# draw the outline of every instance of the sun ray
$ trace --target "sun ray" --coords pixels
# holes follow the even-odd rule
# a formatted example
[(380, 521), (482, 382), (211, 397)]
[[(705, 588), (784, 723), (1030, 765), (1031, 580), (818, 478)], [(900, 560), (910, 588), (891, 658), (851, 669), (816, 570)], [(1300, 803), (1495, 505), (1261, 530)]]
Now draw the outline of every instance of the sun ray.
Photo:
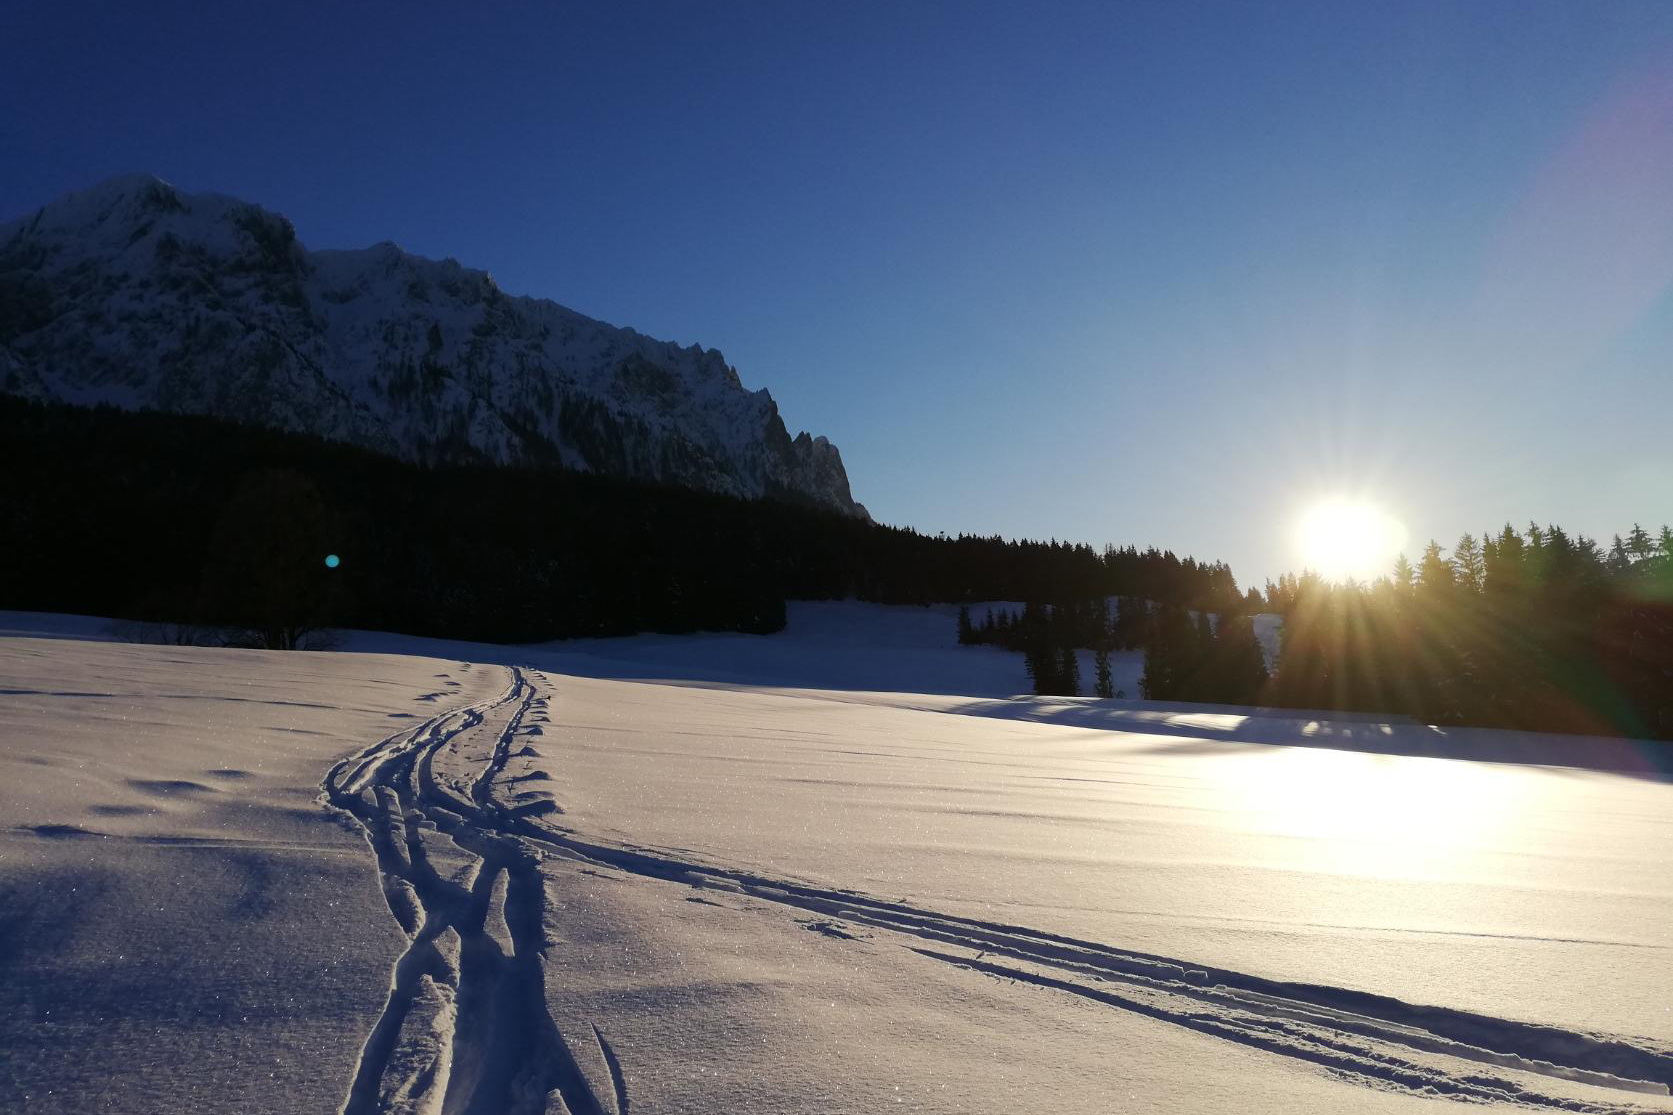
[(1296, 540), (1303, 564), (1328, 580), (1367, 582), (1378, 576), (1387, 574), (1406, 541), (1407, 533), (1402, 523), (1373, 503), (1363, 500), (1338, 497), (1316, 503), (1304, 512), (1297, 527)]

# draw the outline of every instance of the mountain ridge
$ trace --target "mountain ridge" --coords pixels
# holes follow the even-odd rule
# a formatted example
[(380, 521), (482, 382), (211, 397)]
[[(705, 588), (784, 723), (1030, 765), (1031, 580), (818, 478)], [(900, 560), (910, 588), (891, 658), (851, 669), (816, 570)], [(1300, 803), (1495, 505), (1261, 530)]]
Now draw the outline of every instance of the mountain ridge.
[(768, 390), (749, 391), (718, 350), (666, 342), (588, 317), (550, 300), (506, 294), (485, 271), (414, 255), (385, 240), (364, 249), (306, 249), (285, 217), (226, 194), (186, 194), (152, 175), (124, 175), (58, 198), (30, 215), (0, 223), (0, 391), (57, 401), (206, 414), (324, 436), (424, 463), (471, 461), (555, 465), (756, 498), (789, 498), (868, 517), (852, 496), (839, 450), (822, 436), (790, 435)]

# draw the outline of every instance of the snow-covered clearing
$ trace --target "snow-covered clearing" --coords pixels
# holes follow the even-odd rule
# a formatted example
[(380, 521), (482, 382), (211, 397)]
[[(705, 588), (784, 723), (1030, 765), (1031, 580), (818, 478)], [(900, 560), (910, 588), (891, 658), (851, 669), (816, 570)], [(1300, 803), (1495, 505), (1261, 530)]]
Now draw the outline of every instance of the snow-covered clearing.
[(93, 621), (0, 616), (0, 1110), (550, 1112), (975, 1110), (1435, 1111), (1461, 1100), (1522, 1109), (1668, 1111), (1673, 1065), (1673, 793), (1653, 746), (1115, 701), (1008, 699), (1023, 686), (1016, 655), (952, 645), (951, 611), (798, 604), (785, 635), (629, 639), (505, 649), (353, 633), (343, 654), (284, 654), (101, 644)]
[(446, 668), (464, 682), (449, 702), (479, 699), (499, 683), (498, 669), (477, 676), (411, 657), (313, 655), (133, 646), (86, 641), (0, 638), (0, 1112), (335, 1110), (388, 981), (390, 957), (403, 940), (375, 886), (368, 886), (365, 840), (315, 804), (320, 777), (334, 759), (434, 710), (412, 698), (447, 684), (430, 676)]

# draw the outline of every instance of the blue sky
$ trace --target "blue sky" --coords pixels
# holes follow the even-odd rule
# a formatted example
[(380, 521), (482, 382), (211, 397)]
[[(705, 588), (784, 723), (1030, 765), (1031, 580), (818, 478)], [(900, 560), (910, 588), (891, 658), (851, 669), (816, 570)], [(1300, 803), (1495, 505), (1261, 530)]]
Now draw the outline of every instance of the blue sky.
[(842, 448), (856, 494), (884, 521), (937, 530), (1148, 544), (1230, 561), (1245, 584), (1298, 565), (1289, 524), (1310, 500), (1345, 491), (1377, 498), (1421, 540), (1538, 518), (1595, 535), (1673, 518), (1673, 4), (1620, 2), (956, 4), (580, 4), (100, 5), (24, 0), (0, 13), (0, 215), (12, 216), (109, 175), (147, 169), (186, 189), (230, 192), (289, 215), (309, 247), (355, 247), (381, 240), (488, 269), (508, 292), (542, 296), (655, 336), (721, 348), (750, 387), (769, 386), (791, 427), (826, 434)]

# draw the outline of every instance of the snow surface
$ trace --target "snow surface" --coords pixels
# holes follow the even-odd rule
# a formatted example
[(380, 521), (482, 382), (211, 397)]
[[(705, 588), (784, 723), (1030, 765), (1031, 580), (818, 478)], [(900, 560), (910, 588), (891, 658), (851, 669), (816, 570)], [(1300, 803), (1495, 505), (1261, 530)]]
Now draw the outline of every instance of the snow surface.
[(367, 869), (366, 842), (315, 804), (320, 778), (333, 759), (414, 716), (415, 696), (436, 687), (437, 664), (413, 657), (291, 655), (192, 648), (140, 647), (92, 641), (93, 623), (54, 624), (54, 640), (0, 636), (0, 1112), (334, 1111), (388, 983), (390, 959), (402, 939)]
[(961, 1111), (1435, 1111), (1461, 1100), (1501, 1107), (1593, 1111), (1673, 1110), (1673, 790), (1655, 745), (1492, 732), (1446, 733), (1406, 722), (1117, 701), (1022, 698), (1017, 656), (954, 645), (951, 610), (796, 604), (781, 636), (646, 637), (507, 649), (349, 632), (344, 654), (283, 654), (101, 644), (97, 620), (0, 614), (0, 1110), (189, 1110), (312, 1111)]

